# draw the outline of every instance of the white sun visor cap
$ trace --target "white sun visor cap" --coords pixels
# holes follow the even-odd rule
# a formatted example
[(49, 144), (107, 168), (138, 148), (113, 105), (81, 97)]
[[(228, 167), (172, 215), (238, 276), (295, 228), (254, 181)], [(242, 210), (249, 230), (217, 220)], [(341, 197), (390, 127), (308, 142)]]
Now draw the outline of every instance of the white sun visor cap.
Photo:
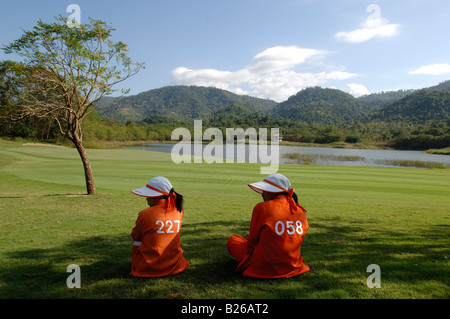
[(170, 191), (172, 188), (170, 181), (166, 178), (160, 176), (152, 178), (149, 182), (148, 182), (146, 186), (136, 189), (132, 190), (131, 192), (139, 196), (146, 197), (156, 197), (164, 195), (168, 195)]
[(266, 177), (263, 181), (250, 184), (247, 185), (255, 191), (261, 194), (265, 191), (267, 192), (276, 193), (287, 191), (291, 188), (290, 181), (284, 175), (280, 174), (273, 174)]

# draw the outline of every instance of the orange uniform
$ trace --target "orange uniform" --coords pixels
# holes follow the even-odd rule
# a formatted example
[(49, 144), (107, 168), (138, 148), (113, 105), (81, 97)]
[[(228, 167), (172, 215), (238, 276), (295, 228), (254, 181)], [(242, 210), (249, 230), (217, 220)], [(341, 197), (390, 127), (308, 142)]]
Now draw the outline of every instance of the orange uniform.
[(180, 230), (182, 222), (183, 212), (180, 213), (175, 207), (168, 208), (168, 199), (160, 199), (156, 205), (145, 209), (140, 212), (136, 221), (136, 224), (131, 233), (132, 238), (135, 242), (132, 252), (132, 260), (131, 275), (138, 277), (157, 277), (177, 274), (187, 269), (189, 265), (182, 255), (183, 251), (181, 248)]
[(306, 211), (300, 206), (292, 212), (288, 196), (282, 195), (278, 195), (276, 198), (257, 204), (254, 208), (251, 221), (250, 229), (246, 239), (240, 236), (234, 235), (230, 237), (227, 243), (227, 247), (229, 252), (239, 263), (235, 271), (242, 272), (242, 276), (265, 278), (279, 278), (283, 277), (287, 278), (301, 274), (310, 270), (308, 266), (305, 264), (300, 251), (301, 245), (309, 226), (306, 217)]

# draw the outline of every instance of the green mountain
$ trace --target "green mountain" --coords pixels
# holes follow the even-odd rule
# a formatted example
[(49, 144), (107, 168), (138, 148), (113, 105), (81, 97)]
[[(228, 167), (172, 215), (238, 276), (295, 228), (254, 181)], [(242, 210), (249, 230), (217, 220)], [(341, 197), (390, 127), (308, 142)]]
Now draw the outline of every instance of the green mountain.
[(187, 86), (168, 86), (148, 91), (121, 99), (109, 98), (102, 99), (98, 106), (106, 109), (98, 111), (100, 115), (118, 122), (125, 122), (129, 120), (138, 122), (144, 120), (148, 123), (172, 123), (173, 121), (190, 120), (197, 118), (224, 126), (237, 125), (256, 125), (263, 123), (297, 123), (321, 125), (340, 125), (375, 122), (421, 124), (446, 121), (449, 117), (449, 107), (450, 81), (445, 81), (435, 86), (420, 90), (404, 90), (376, 93), (357, 98), (340, 90), (327, 88), (313, 87), (302, 90), (280, 103), (271, 100), (239, 95), (220, 89), (209, 87)]
[(450, 80), (449, 80), (442, 82), (435, 86), (429, 87), (426, 89), (433, 90), (440, 89), (438, 90), (445, 89), (450, 89)]
[(234, 105), (225, 106), (215, 111), (205, 119), (205, 125), (213, 127), (219, 127), (223, 128), (230, 127), (245, 127), (243, 128), (252, 127), (288, 127), (296, 124), (284, 119), (275, 118), (261, 112), (255, 107), (247, 105), (243, 105), (233, 104)]
[(414, 90), (399, 90), (395, 91), (383, 91), (378, 93), (374, 93), (362, 96), (357, 99), (364, 104), (364, 109), (370, 112), (378, 110), (385, 106), (394, 102), (414, 92)]
[[(417, 90), (410, 89), (408, 90), (384, 91), (370, 94), (359, 97), (358, 99), (364, 103), (366, 110), (371, 111), (369, 112), (374, 112), (392, 103), (396, 102)], [(450, 89), (450, 80), (439, 83), (438, 85), (424, 88), (430, 90), (441, 90)]]
[[(416, 91), (374, 112), (370, 119), (377, 121), (416, 124), (425, 124), (431, 122), (446, 122), (450, 117), (450, 88), (445, 88), (443, 89), (424, 89)], [(438, 86), (442, 88), (446, 86)]]
[(157, 115), (162, 115), (166, 117), (179, 119), (188, 118), (203, 118), (208, 116), (222, 107), (234, 104), (247, 105), (251, 107), (255, 107), (257, 111), (266, 112), (276, 105), (275, 101), (247, 96), (239, 95), (220, 89), (209, 87), (187, 86), (168, 86), (151, 90), (132, 96), (126, 97), (120, 100), (116, 99), (103, 101), (98, 105), (102, 108), (107, 106), (106, 110), (99, 110), (99, 114), (103, 117), (109, 117), (117, 121), (122, 122), (127, 120), (138, 121)]
[(301, 91), (284, 102), (280, 103), (272, 109), (271, 116), (277, 116), (306, 124), (335, 125), (376, 122), (416, 124), (428, 124), (432, 122), (447, 122), (450, 117), (450, 81), (446, 81), (434, 86), (420, 90), (402, 90), (372, 94), (357, 98), (351, 95), (335, 89), (326, 89), (318, 87), (310, 88)]
[(310, 124), (333, 125), (352, 123), (356, 121), (360, 121), (365, 120), (367, 111), (365, 112), (364, 103), (360, 101), (351, 95), (340, 90), (327, 88), (314, 87), (305, 89), (292, 96), (272, 109), (270, 115), (274, 117), (279, 117), (302, 123)]

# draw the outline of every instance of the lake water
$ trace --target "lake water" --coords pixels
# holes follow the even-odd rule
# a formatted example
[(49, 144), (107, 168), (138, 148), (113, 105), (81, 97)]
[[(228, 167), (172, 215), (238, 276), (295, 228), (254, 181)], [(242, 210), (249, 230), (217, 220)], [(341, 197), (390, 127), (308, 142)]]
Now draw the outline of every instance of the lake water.
[[(450, 156), (446, 155), (431, 154), (421, 151), (380, 150), (354, 149), (314, 147), (292, 146), (285, 146), (279, 145), (279, 164), (304, 164), (331, 165), (371, 166), (381, 166), (388, 167), (395, 166), (392, 161), (416, 161), (426, 163), (439, 163), (450, 168)], [(161, 152), (171, 153), (172, 149), (176, 144), (156, 143), (158, 144), (146, 144), (140, 147), (134, 147), (132, 148)], [(223, 147), (223, 159), (236, 159), (238, 153), (236, 144), (234, 147), (234, 152), (228, 155), (224, 144)], [(249, 162), (249, 146), (245, 145), (245, 160)], [(193, 145), (183, 145), (186, 147), (191, 147), (191, 154), (194, 155)], [(268, 147), (268, 156), (270, 156), (270, 144)], [(208, 144), (203, 144), (203, 149)], [(182, 146), (181, 143), (178, 147)]]

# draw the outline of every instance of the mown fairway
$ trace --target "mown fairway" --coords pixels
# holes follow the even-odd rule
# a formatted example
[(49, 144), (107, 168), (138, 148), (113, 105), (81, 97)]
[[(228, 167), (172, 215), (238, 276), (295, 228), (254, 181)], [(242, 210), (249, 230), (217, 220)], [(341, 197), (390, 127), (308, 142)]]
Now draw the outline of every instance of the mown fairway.
[[(183, 298), (449, 298), (449, 250), (450, 169), (426, 169), (297, 165), (280, 166), (279, 171), (290, 179), (300, 199), (300, 203), (307, 209), (310, 228), (302, 248), (302, 255), (312, 271), (292, 279), (266, 280), (243, 278), (234, 272), (235, 263), (226, 251), (226, 239), (233, 234), (244, 235), (248, 229), (253, 206), (262, 199), (246, 185), (263, 178), (257, 164), (173, 164), (167, 154), (128, 149), (110, 150), (87, 150), (92, 164), (98, 195), (84, 196), (85, 188), (81, 162), (75, 149), (23, 145), (0, 140), (0, 298), (165, 298), (178, 295)], [(138, 212), (146, 206), (145, 199), (131, 194), (130, 190), (145, 185), (150, 178), (158, 175), (169, 177), (176, 191), (185, 196), (185, 214), (181, 235), (186, 258), (191, 266), (187, 271), (172, 277), (148, 279), (134, 279), (129, 277), (132, 243), (130, 234)], [(74, 263), (81, 267), (81, 289), (68, 289), (66, 267)], [(381, 267), (381, 289), (368, 289), (366, 267), (375, 263)]]

